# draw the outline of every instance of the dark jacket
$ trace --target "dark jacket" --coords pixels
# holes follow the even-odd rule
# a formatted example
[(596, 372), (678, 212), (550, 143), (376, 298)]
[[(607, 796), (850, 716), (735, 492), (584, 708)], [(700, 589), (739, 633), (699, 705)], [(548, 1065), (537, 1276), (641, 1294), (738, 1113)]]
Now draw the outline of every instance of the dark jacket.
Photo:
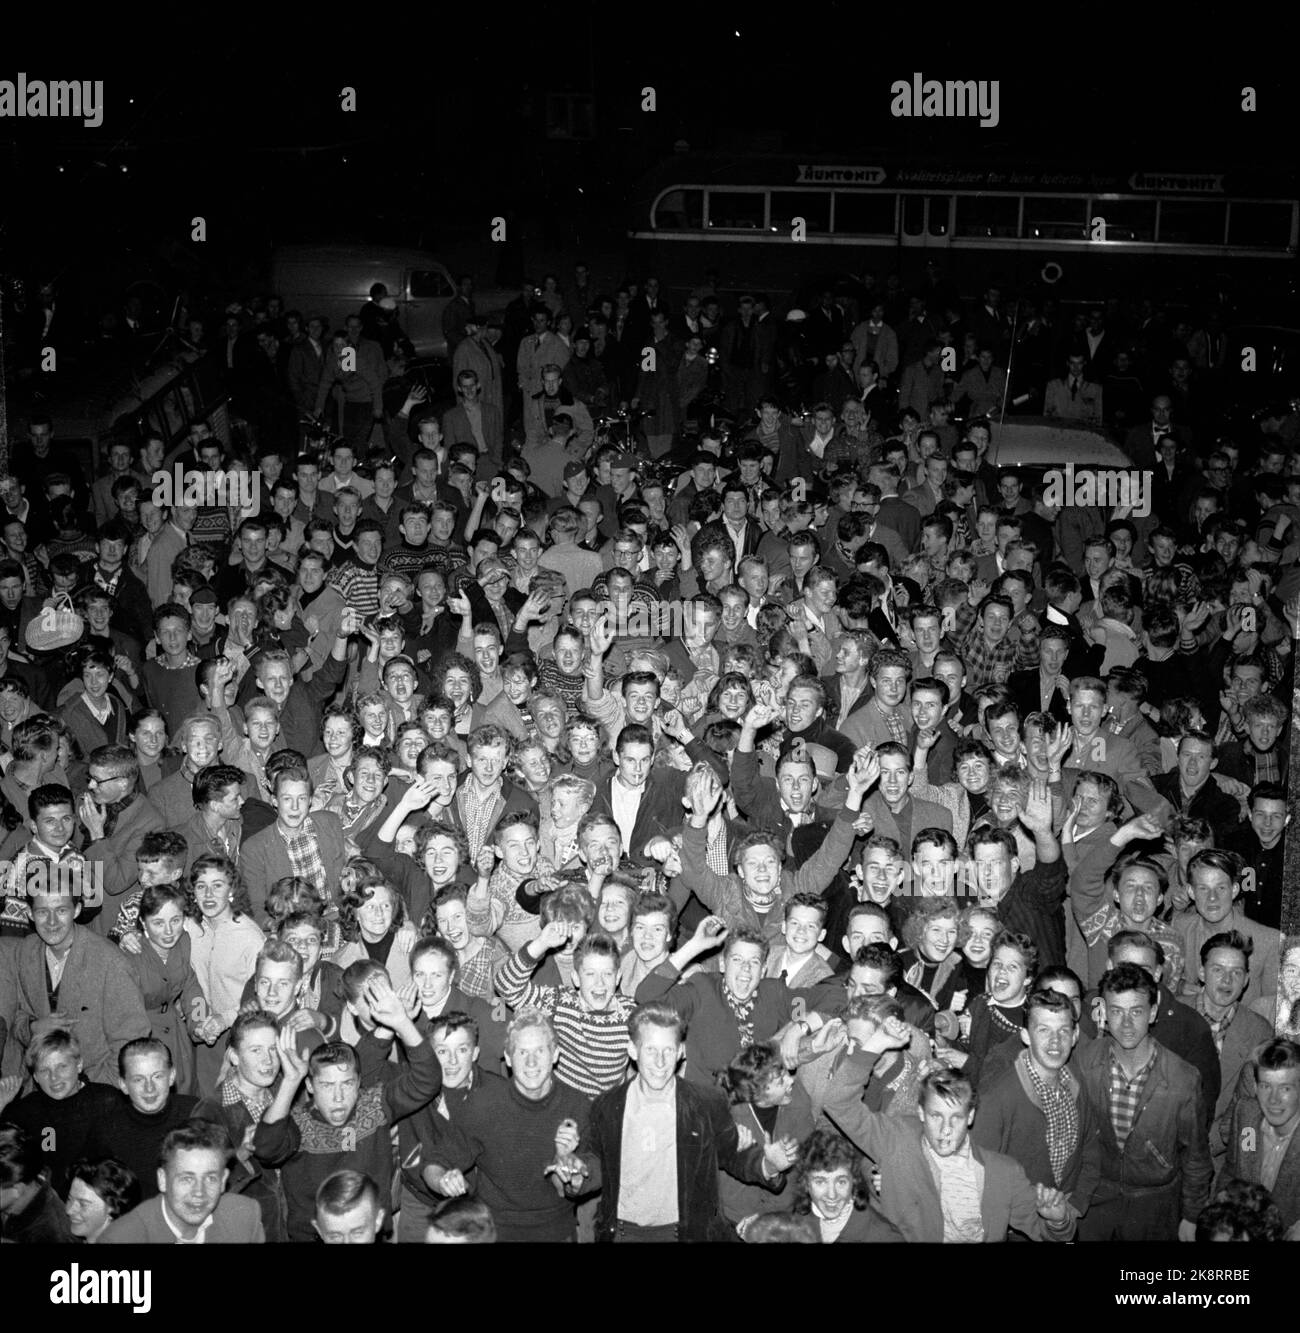
[(1038, 862), (1030, 871), (1021, 871), (998, 906), (998, 917), (1003, 928), (1027, 934), (1037, 944), (1040, 966), (1063, 965), (1066, 960), (1062, 905), (1066, 894), (1067, 868), (1063, 857), (1051, 862)]
[(1172, 1239), (1180, 1220), (1194, 1221), (1209, 1201), (1212, 1169), (1199, 1073), (1157, 1041), (1154, 1068), (1150, 1071), (1140, 1097), (1133, 1128), (1120, 1149), (1109, 1111), (1111, 1044), (1107, 1038), (1089, 1044), (1077, 1057), (1077, 1074), (1100, 1122), (1101, 1176), (1094, 1198), (1099, 1203), (1116, 1201), (1154, 1203), (1153, 1196), (1168, 1196), (1163, 1233), (1151, 1239)]
[[(859, 1051), (845, 1059), (831, 1081), (825, 1101), (825, 1116), (878, 1166), (881, 1175), (880, 1210), (910, 1241), (942, 1242), (944, 1223), (940, 1193), (923, 1148), (921, 1124), (916, 1117), (900, 1118), (869, 1110), (861, 1100), (862, 1090), (869, 1081), (877, 1056)], [(1034, 1240), (1068, 1241), (1074, 1233), (1074, 1222), (1052, 1228), (1038, 1216), (1035, 1191), (1021, 1166), (1011, 1158), (972, 1142), (971, 1152), (984, 1171), (981, 1211), (985, 1243), (1004, 1242), (1011, 1228)]]
[(1205, 819), (1218, 836), (1223, 836), (1237, 829), (1241, 822), (1240, 807), (1236, 799), (1223, 792), (1211, 776), (1185, 806), (1180, 784), (1180, 774), (1176, 767), (1166, 772), (1158, 774), (1151, 779), (1152, 786), (1180, 812), (1190, 817)]
[[(1168, 988), (1160, 985), (1157, 1012), (1153, 1025), (1160, 1044), (1192, 1066), (1200, 1076), (1207, 1121), (1219, 1098), (1221, 1083), (1220, 1061), (1208, 1023), (1194, 1008), (1177, 1000)], [(1091, 1015), (1098, 993), (1094, 990), (1086, 993), (1080, 1024), (1082, 1036), (1091, 1039), (1098, 1038), (1098, 1029)], [(1079, 1058), (1083, 1045), (1081, 1037), (1080, 1052), (1075, 1054), (1075, 1063)], [(1106, 1038), (1103, 1030), (1101, 1040)]]
[[(630, 844), (624, 849), (628, 857), (640, 865), (653, 864), (643, 856), (643, 848), (649, 839), (661, 835), (671, 837), (680, 832), (684, 815), (682, 800), (685, 784), (685, 774), (678, 770), (665, 768), (652, 768), (639, 804)], [(612, 816), (610, 786), (613, 776), (612, 770), (598, 785), (591, 812)]]
[(1095, 1109), (1075, 1081), (1079, 1128), (1077, 1144), (1066, 1163), (1059, 1183), (1054, 1177), (1048, 1150), (1046, 1117), (1022, 1063), (1019, 1059), (990, 1086), (982, 1089), (976, 1121), (971, 1130), (971, 1140), (979, 1146), (1005, 1154), (1020, 1163), (1032, 1183), (1063, 1189), (1078, 1214), (1086, 1212), (1100, 1176), (1100, 1127)]
[[(1256, 1097), (1251, 1097), (1237, 1102), (1233, 1108), (1227, 1135), (1227, 1154), (1216, 1183), (1216, 1192), (1227, 1182), (1234, 1179), (1260, 1184), (1262, 1141), (1264, 1130), (1263, 1117)], [(1271, 1193), (1272, 1200), (1282, 1214), (1284, 1224), (1288, 1229), (1300, 1220), (1300, 1134), (1294, 1134), (1277, 1174)]]
[[(718, 1172), (722, 1169), (738, 1180), (777, 1192), (784, 1182), (779, 1175), (770, 1181), (762, 1175), (763, 1145), (758, 1142), (742, 1151), (737, 1128), (722, 1092), (678, 1079), (676, 1086), (676, 1146), (679, 1240), (689, 1242), (723, 1241), (736, 1239), (720, 1211)], [(613, 1241), (617, 1231), (623, 1126), (629, 1083), (600, 1094), (592, 1104), (589, 1123), (578, 1152), (591, 1172), (584, 1189), (601, 1189), (594, 1233), (598, 1241)]]

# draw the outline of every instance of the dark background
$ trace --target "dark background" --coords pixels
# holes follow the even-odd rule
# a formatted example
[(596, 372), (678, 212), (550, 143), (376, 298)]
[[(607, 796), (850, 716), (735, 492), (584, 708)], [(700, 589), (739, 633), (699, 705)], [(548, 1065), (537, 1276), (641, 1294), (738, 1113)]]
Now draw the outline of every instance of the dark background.
[[(260, 291), (270, 250), (277, 242), (321, 239), (417, 245), (455, 256), (486, 285), (516, 281), (528, 265), (589, 256), (601, 280), (621, 278), (629, 188), (642, 173), (679, 146), (726, 151), (845, 151), (858, 162), (870, 148), (901, 149), (963, 165), (1005, 153), (1047, 165), (1201, 170), (1295, 165), (1292, 80), (1271, 68), (1268, 33), (1233, 33), (1230, 13), (1200, 32), (1174, 14), (1159, 35), (1087, 9), (1025, 13), (964, 8), (933, 11), (907, 31), (859, 4), (824, 3), (736, 19), (738, 7), (573, 5), (526, 18), (504, 7), (448, 19), (353, 7), (302, 13), (293, 28), (272, 29), (257, 12), (185, 9), (158, 18), (133, 13), (111, 32), (10, 37), (0, 78), (103, 78), (106, 117), (98, 130), (67, 121), (0, 120), (0, 272), (33, 285), (56, 278), (64, 305), (91, 314), (141, 280), (212, 303)], [(1001, 80), (1001, 125), (891, 118), (889, 84), (916, 70), (928, 77)], [(484, 243), (493, 216), (509, 219), (509, 245)], [(207, 219), (207, 245), (190, 243), (190, 219)], [(1257, 88), (1260, 110), (1242, 114), (1239, 90)], [(340, 111), (342, 87), (357, 89), (357, 112)], [(639, 109), (644, 86), (656, 88), (658, 110)]]

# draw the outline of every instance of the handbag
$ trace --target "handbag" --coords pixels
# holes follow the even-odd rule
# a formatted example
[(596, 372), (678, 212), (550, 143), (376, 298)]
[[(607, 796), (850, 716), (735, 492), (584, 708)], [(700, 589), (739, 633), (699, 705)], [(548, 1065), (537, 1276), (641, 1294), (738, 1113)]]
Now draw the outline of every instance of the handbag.
[(84, 631), (84, 619), (74, 610), (70, 595), (64, 594), (54, 604), (43, 607), (27, 624), (25, 632), (26, 645), (35, 651), (44, 652), (55, 651), (69, 647), (79, 641)]

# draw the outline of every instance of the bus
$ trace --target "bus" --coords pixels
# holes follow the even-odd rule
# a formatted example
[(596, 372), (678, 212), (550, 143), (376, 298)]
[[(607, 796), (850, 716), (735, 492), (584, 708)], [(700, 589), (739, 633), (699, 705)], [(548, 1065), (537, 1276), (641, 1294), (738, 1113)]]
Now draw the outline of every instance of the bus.
[(771, 155), (680, 154), (643, 177), (634, 196), (627, 240), (633, 265), (679, 295), (700, 287), (712, 270), (719, 291), (763, 290), (816, 299), (816, 289), (873, 273), (880, 282), (896, 272), (906, 288), (918, 283), (932, 260), (967, 299), (991, 285), (1022, 293), (1037, 290), (1067, 302), (1092, 303), (1114, 296), (1215, 300), (1223, 288), (1239, 296), (1276, 299), (1294, 288), (1300, 224), (1300, 192), (1294, 172), (1107, 170), (989, 161), (957, 165), (867, 151), (854, 161)]

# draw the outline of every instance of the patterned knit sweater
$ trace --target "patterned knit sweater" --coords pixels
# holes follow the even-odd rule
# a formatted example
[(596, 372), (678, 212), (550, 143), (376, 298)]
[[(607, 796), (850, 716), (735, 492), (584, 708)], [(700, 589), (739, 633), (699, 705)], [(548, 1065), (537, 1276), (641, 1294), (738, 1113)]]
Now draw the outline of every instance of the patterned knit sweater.
[(636, 1004), (630, 997), (615, 995), (606, 1011), (588, 1011), (577, 988), (533, 984), (529, 978), (536, 964), (524, 947), (501, 964), (496, 980), (498, 994), (513, 1008), (538, 1007), (552, 1019), (562, 1056), (556, 1068), (556, 1078), (590, 1098), (625, 1082), (627, 1070), (628, 1018)]

